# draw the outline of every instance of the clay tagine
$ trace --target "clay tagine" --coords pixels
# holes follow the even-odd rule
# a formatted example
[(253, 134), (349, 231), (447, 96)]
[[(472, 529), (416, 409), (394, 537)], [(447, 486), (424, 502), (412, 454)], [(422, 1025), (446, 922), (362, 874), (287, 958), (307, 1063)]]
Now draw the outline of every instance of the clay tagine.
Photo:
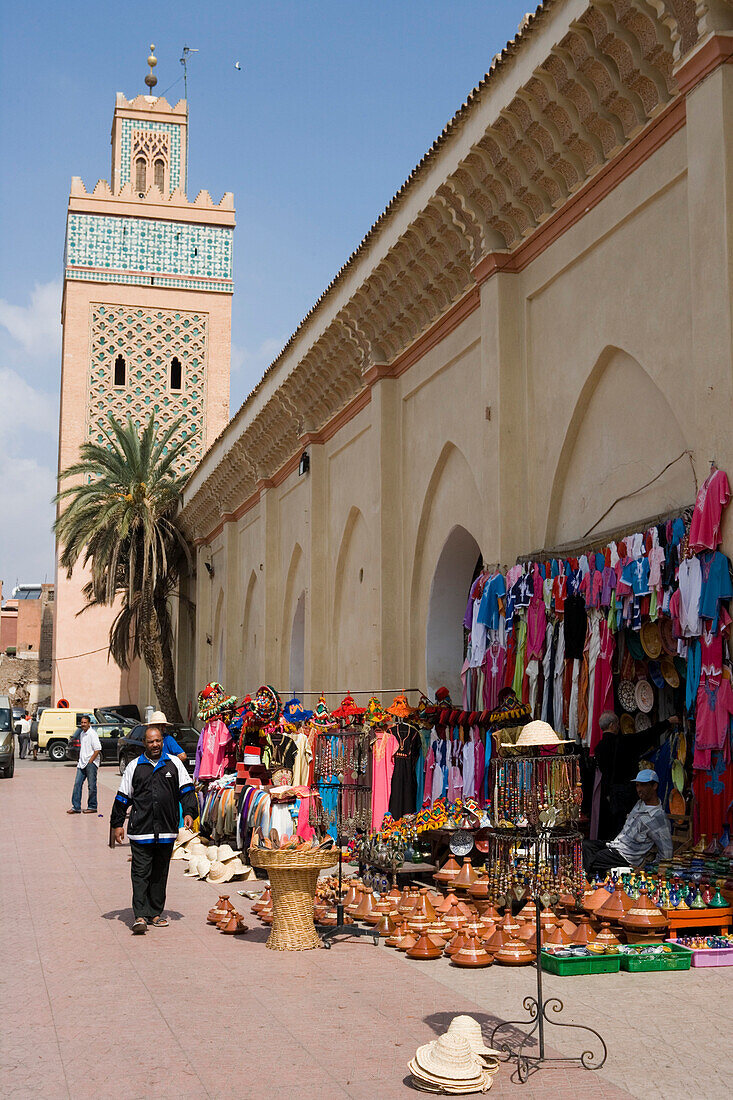
[(442, 954), (442, 949), (425, 931), (413, 945), (405, 951), (408, 958), (419, 960), (427, 960), (440, 958)]
[(524, 942), (529, 944), (534, 948), (536, 942), (537, 925), (532, 921), (525, 921), (517, 934), (518, 938)]
[(618, 923), (620, 919), (632, 905), (633, 901), (619, 885), (603, 903), (594, 909), (594, 916), (597, 920)]
[(587, 891), (584, 895), (582, 907), (587, 913), (593, 915), (598, 907), (600, 907), (610, 896), (611, 892), (601, 885), (594, 890), (589, 895)]
[(494, 955), (510, 940), (507, 935), (499, 925), (491, 936), (485, 937), (483, 943), (487, 950)]
[(476, 936), (469, 936), (465, 941), (461, 948), (452, 954), (451, 959), (452, 965), (467, 968), (478, 968), (490, 966), (493, 961), (491, 954), (485, 950)]
[(353, 916), (358, 920), (364, 920), (375, 912), (375, 899), (371, 890), (365, 890), (357, 907), (353, 912)]
[(604, 922), (594, 941), (589, 946), (593, 949), (601, 948), (607, 952), (613, 952), (620, 944), (619, 940), (610, 929), (610, 925), (606, 922)]
[(630, 931), (643, 933), (652, 932), (658, 932), (666, 928), (668, 924), (668, 920), (661, 910), (650, 901), (647, 892), (644, 888), (628, 910), (619, 920), (621, 927)]
[(459, 872), (461, 868), (455, 859), (451, 855), (441, 869), (434, 873), (433, 877), (436, 882), (445, 885), (451, 884), (453, 879)]
[(374, 932), (381, 937), (386, 937), (391, 935), (395, 930), (396, 926), (389, 914), (384, 913), (374, 927)]
[(573, 944), (577, 946), (585, 946), (596, 938), (596, 935), (591, 924), (589, 916), (584, 915), (579, 918), (578, 925), (576, 931), (572, 937)]
[(414, 946), (418, 941), (418, 937), (407, 931), (403, 936), (398, 937), (395, 946), (397, 950), (405, 952)]
[(217, 926), (222, 933), (232, 935), (239, 935), (247, 933), (248, 929), (240, 915), (232, 913), (226, 922), (221, 923)]
[(462, 913), (457, 905), (454, 905), (449, 912), (442, 915), (443, 920), (452, 930), (456, 931), (466, 925), (467, 921), (467, 917)]
[(535, 958), (535, 954), (528, 945), (517, 938), (513, 938), (508, 940), (494, 955), (494, 961), (502, 965), (516, 966), (529, 964), (533, 962)]
[(271, 891), (268, 886), (262, 893), (259, 900), (253, 904), (252, 908), (253, 912), (259, 914), (261, 910), (267, 908), (271, 903)]
[(542, 942), (544, 947), (548, 945), (554, 947), (565, 946), (572, 942), (570, 937), (563, 929), (561, 925), (558, 925), (544, 936)]
[(467, 938), (464, 931), (462, 930), (457, 931), (446, 945), (445, 949), (445, 954), (450, 957), (465, 944)]
[(343, 901), (344, 908), (349, 912), (352, 907), (356, 909), (361, 897), (360, 892), (355, 884), (350, 884), (347, 889)]
[(470, 857), (466, 856), (459, 872), (452, 880), (451, 885), (454, 890), (457, 889), (466, 890), (477, 881), (479, 876), (474, 868)]
[(229, 900), (229, 895), (221, 895), (218, 900), (217, 905), (210, 910), (207, 916), (207, 923), (212, 924), (218, 924), (224, 915), (235, 911), (233, 906)]
[(572, 938), (577, 930), (578, 925), (568, 918), (566, 918), (562, 921), (560, 926), (568, 937), (572, 940)]
[(517, 935), (520, 930), (521, 926), (520, 922), (511, 915), (511, 911), (507, 913), (500, 923), (502, 929), (507, 936), (511, 938)]
[(428, 921), (432, 921), (436, 919), (436, 911), (428, 896), (429, 890), (426, 887), (419, 892), (418, 898), (414, 906), (411, 916), (422, 916), (427, 917)]
[(403, 915), (411, 913), (414, 909), (415, 905), (419, 899), (419, 895), (417, 891), (408, 891), (408, 892), (402, 901), (397, 905), (398, 912)]
[(443, 915), (451, 910), (454, 905), (458, 904), (459, 900), (455, 893), (449, 892), (435, 908), (436, 914)]
[(406, 934), (408, 930), (406, 922), (401, 918), (397, 917), (395, 920), (394, 929), (390, 935), (385, 938), (385, 946), (392, 948), (396, 948), (398, 939), (402, 935)]

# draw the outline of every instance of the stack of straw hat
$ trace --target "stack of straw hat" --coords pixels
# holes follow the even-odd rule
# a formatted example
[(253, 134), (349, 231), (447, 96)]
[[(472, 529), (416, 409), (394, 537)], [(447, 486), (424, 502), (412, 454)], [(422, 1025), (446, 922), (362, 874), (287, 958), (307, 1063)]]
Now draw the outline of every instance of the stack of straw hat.
[(216, 886), (241, 876), (254, 877), (252, 869), (242, 861), (239, 854), (227, 843), (217, 846), (206, 842), (190, 830), (185, 828), (180, 830), (174, 845), (172, 859), (187, 861), (188, 865), (185, 872), (186, 877), (205, 879)]
[(458, 1016), (452, 1020), (447, 1032), (435, 1040), (418, 1048), (414, 1058), (408, 1064), (414, 1085), (424, 1091), (458, 1095), (487, 1091), (492, 1085), (493, 1075), (498, 1070), (499, 1062), (492, 1056), (497, 1053), (483, 1043), (480, 1024), (470, 1016)]

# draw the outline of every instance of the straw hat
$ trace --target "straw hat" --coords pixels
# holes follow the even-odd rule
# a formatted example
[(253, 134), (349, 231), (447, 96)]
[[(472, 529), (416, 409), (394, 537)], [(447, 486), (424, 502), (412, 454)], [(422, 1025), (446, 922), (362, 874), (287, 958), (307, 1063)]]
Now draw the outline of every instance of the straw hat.
[(188, 858), (186, 851), (183, 847), (178, 847), (177, 849), (174, 845), (173, 851), (171, 856), (171, 860), (181, 860), (186, 861)]
[(480, 1023), (475, 1019), (467, 1015), (460, 1015), (453, 1018), (448, 1028), (448, 1034), (460, 1035), (467, 1039), (473, 1053), (481, 1057), (486, 1056), (497, 1056), (502, 1053), (484, 1044)]
[(207, 857), (203, 856), (204, 857), (199, 857), (196, 863), (197, 872), (199, 879), (205, 879), (210, 872), (211, 864)]
[(649, 658), (656, 659), (661, 655), (662, 649), (662, 641), (660, 628), (658, 622), (648, 621), (642, 624), (640, 631), (640, 639), (643, 649)]
[(198, 864), (196, 859), (190, 859), (184, 872), (184, 876), (198, 878)]
[(226, 843), (219, 846), (217, 859), (223, 863), (237, 856), (237, 852), (234, 851), (228, 843)]
[(198, 838), (197, 834), (187, 827), (180, 828), (174, 844), (174, 850), (179, 847), (186, 845)]
[(231, 878), (246, 874), (251, 870), (251, 867), (247, 865), (236, 855), (235, 858), (226, 864), (227, 870), (231, 870)]
[(148, 725), (165, 726), (169, 724), (165, 715), (162, 711), (157, 710), (153, 711), (147, 724)]
[(569, 741), (560, 739), (557, 734), (548, 723), (540, 720), (535, 720), (525, 725), (513, 746), (511, 742), (502, 742), (502, 746), (517, 747), (531, 747), (548, 746), (569, 743)]
[(213, 861), (218, 859), (218, 847), (215, 845), (211, 845), (205, 849), (205, 854), (208, 859), (213, 862)]
[(207, 848), (198, 841), (195, 841), (181, 849), (184, 858), (191, 860), (195, 862), (198, 858), (205, 856)]
[(208, 877), (208, 881), (215, 884), (223, 883), (230, 880), (228, 879), (232, 876), (227, 872), (227, 868), (220, 862), (217, 860), (210, 864)]
[(665, 656), (661, 658), (660, 666), (662, 674), (666, 682), (673, 688), (679, 687), (680, 682), (680, 678), (673, 662), (669, 656)]
[(418, 1048), (414, 1058), (409, 1064), (409, 1068), (414, 1078), (419, 1082), (424, 1082), (433, 1087), (438, 1086), (444, 1091), (460, 1093), (483, 1091), (490, 1086), (491, 1080), (481, 1061), (472, 1051), (468, 1040), (462, 1036), (447, 1032), (434, 1041)]

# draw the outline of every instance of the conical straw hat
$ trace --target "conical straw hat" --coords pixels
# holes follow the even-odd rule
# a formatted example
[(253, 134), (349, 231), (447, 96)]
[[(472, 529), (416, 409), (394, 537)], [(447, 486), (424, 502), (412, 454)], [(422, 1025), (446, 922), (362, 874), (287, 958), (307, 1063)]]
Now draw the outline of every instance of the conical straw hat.
[(502, 744), (511, 747), (532, 747), (547, 746), (570, 743), (566, 740), (561, 740), (556, 733), (548, 723), (540, 720), (535, 720), (524, 726), (514, 746), (509, 741)]
[(467, 1015), (460, 1015), (453, 1018), (448, 1028), (448, 1034), (456, 1034), (466, 1038), (474, 1054), (483, 1055), (497, 1056), (501, 1053), (488, 1046), (484, 1042), (480, 1024), (476, 1019)]

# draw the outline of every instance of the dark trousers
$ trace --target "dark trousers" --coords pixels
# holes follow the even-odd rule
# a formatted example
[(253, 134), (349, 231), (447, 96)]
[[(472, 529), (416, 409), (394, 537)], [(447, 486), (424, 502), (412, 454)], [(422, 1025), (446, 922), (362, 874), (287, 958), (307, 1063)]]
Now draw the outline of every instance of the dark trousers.
[(583, 863), (586, 874), (601, 874), (617, 867), (629, 865), (624, 857), (604, 841), (583, 840)]
[(30, 736), (19, 735), (19, 755), (21, 759), (26, 758), (30, 741)]
[(143, 844), (131, 841), (130, 845), (132, 854), (131, 870), (133, 911), (136, 919), (142, 917), (149, 920), (162, 914), (165, 906), (167, 880), (172, 850), (172, 843), (157, 843)]

